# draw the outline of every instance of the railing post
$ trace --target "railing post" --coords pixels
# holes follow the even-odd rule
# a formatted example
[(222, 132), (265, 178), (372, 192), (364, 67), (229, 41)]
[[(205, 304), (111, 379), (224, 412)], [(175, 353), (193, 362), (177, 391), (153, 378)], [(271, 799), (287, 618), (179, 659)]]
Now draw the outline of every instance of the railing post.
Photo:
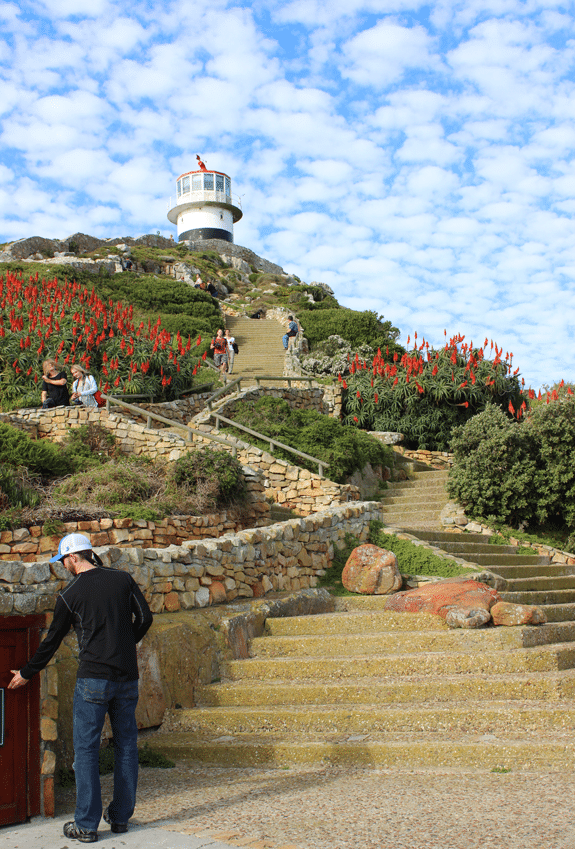
[(216, 433), (219, 433), (220, 418), (216, 413), (215, 419), (216, 423), (216, 427), (215, 428)]
[(324, 477), (324, 468), (322, 464), (320, 463), (318, 463), (318, 472), (320, 477)]
[(232, 449), (232, 456), (233, 458), (237, 458), (237, 446), (233, 446)]
[(147, 429), (151, 429), (152, 425), (152, 420), (151, 416), (148, 415), (146, 421), (146, 425)]

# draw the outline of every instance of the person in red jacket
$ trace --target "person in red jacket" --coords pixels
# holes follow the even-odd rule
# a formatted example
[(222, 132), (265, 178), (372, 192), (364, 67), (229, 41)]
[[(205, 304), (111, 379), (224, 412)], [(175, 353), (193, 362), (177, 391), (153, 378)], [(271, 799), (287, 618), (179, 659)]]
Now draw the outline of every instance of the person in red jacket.
[(59, 561), (75, 579), (58, 594), (51, 626), (35, 654), (21, 670), (14, 670), (8, 689), (24, 686), (30, 678), (46, 666), (71, 628), (75, 627), (79, 648), (79, 661), (73, 708), (74, 765), (76, 781), (76, 807), (74, 820), (63, 825), (66, 838), (88, 843), (98, 841), (97, 829), (102, 815), (102, 802), (99, 775), (99, 751), (101, 734), (106, 714), (110, 716), (115, 756), (113, 798), (103, 815), (114, 833), (125, 833), (135, 806), (138, 770), (137, 728), (135, 714), (138, 697), (138, 674), (136, 646), (152, 624), (152, 614), (137, 584), (127, 572), (105, 567), (86, 536), (73, 532), (62, 539), (57, 553), (50, 562)]

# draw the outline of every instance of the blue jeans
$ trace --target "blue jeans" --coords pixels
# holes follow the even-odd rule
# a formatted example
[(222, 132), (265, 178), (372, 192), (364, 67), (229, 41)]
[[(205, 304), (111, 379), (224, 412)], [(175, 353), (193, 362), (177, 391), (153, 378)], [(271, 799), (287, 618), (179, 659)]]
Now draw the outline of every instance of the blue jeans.
[(135, 806), (138, 772), (137, 728), (135, 717), (135, 711), (138, 699), (138, 681), (116, 682), (103, 679), (81, 678), (76, 681), (73, 706), (74, 765), (76, 784), (76, 801), (75, 822), (81, 829), (96, 832), (102, 815), (102, 804), (99, 771), (99, 752), (101, 735), (106, 713), (109, 714), (113, 735), (115, 765), (114, 770), (114, 790), (113, 799), (109, 806), (110, 820), (119, 823), (127, 823), (132, 815)]

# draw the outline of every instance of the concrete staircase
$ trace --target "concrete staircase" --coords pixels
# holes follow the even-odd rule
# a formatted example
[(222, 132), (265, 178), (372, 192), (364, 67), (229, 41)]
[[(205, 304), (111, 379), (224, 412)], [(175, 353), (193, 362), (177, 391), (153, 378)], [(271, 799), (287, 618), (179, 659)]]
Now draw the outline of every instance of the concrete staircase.
[(507, 583), (506, 590), (499, 592), (503, 600), (518, 603), (543, 606), (549, 622), (563, 622), (575, 620), (575, 580), (574, 567), (564, 563), (551, 562), (548, 555), (518, 555), (516, 547), (489, 544), (486, 537), (480, 534), (454, 534), (449, 532), (420, 530), (416, 528), (409, 530), (412, 534), (448, 552), (480, 566), (501, 576)]
[(445, 489), (448, 472), (443, 470), (436, 470), (419, 464), (417, 471), (411, 471), (409, 480), (394, 482), (389, 482), (383, 501), (383, 520), (388, 526), (406, 529), (421, 529), (441, 527), (440, 515), (443, 508), (449, 499)]
[(536, 627), (490, 628), (469, 631), (449, 630), (442, 619), (426, 614), (400, 614), (382, 610), (380, 597), (340, 598), (338, 613), (267, 620), (267, 635), (251, 641), (250, 659), (228, 662), (223, 681), (197, 688), (198, 708), (172, 712), (170, 733), (158, 732), (152, 743), (174, 758), (230, 766), (283, 766), (320, 763), (385, 768), (467, 767), (492, 769), (575, 768), (575, 622), (558, 622)]
[(248, 378), (264, 374), (274, 376), (281, 376), (284, 372), (284, 365), (285, 353), (282, 342), (282, 337), (287, 330), (278, 321), (270, 319), (254, 319), (226, 316), (226, 326), (235, 338), (239, 348), (239, 353), (235, 357), (232, 378), (240, 376)]

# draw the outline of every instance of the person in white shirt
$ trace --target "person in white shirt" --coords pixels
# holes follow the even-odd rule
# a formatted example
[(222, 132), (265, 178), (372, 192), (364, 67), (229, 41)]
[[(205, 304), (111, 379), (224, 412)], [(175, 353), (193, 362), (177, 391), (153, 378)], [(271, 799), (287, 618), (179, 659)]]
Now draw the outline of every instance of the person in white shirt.
[(235, 341), (235, 337), (232, 336), (230, 330), (226, 328), (225, 332), (225, 336), (228, 348), (228, 374), (232, 373), (233, 369), (235, 353), (234, 347)]
[(95, 379), (84, 367), (78, 364), (74, 364), (71, 369), (72, 375), (74, 379), (71, 399), (72, 403), (89, 407), (97, 407), (98, 405), (94, 396), (98, 389)]

